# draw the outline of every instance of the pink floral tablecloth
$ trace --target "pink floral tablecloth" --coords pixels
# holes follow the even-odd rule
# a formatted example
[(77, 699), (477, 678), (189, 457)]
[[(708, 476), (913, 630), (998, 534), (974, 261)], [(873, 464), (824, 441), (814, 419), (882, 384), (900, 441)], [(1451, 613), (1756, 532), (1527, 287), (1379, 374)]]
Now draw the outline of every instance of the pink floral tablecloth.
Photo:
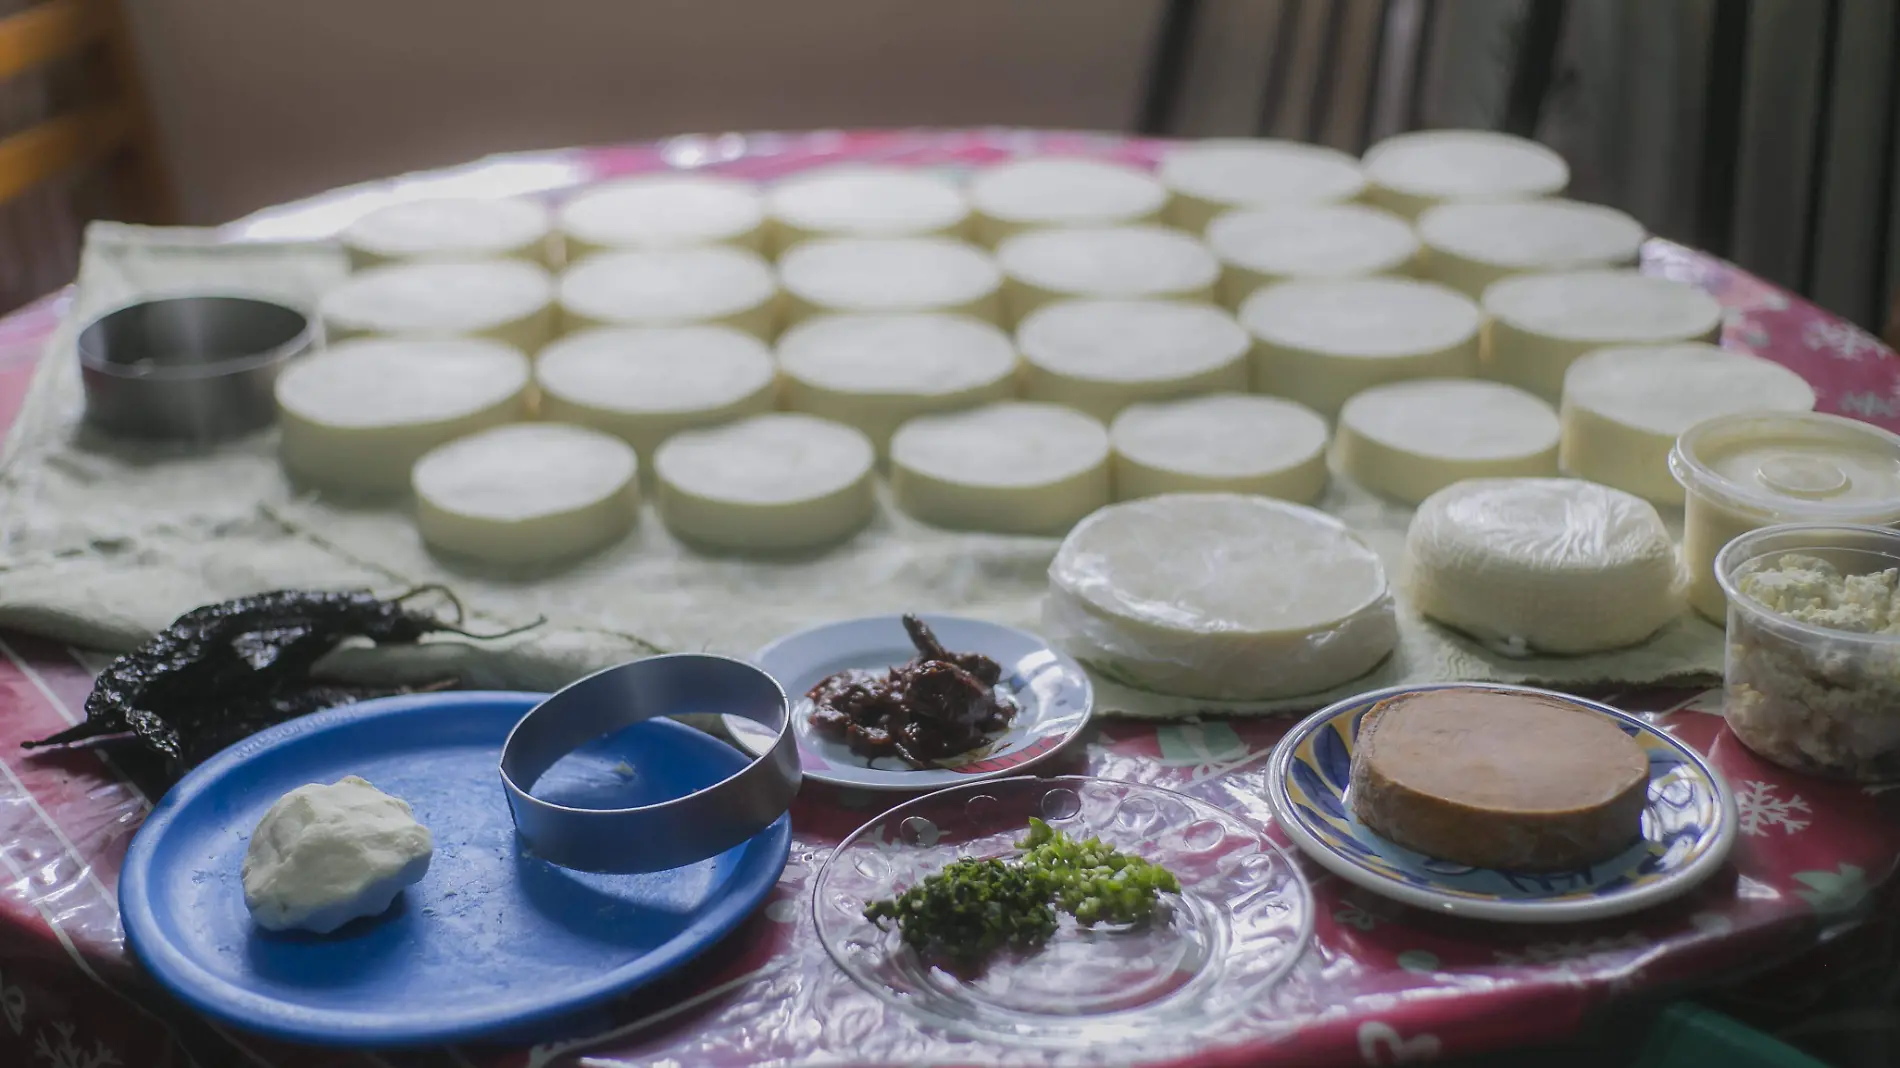
[[(851, 984), (818, 945), (806, 899), (808, 883), (831, 846), (888, 799), (808, 785), (795, 807), (792, 858), (769, 904), (714, 951), (669, 979), (575, 1023), (571, 1038), (550, 1044), (368, 1053), (289, 1048), (212, 1027), (173, 1008), (143, 980), (124, 943), (114, 895), (120, 862), (151, 801), (96, 753), (26, 756), (17, 745), (77, 719), (91, 676), (80, 653), (21, 636), (0, 634), (0, 1064), (79, 1068), (164, 1065), (235, 1056), (266, 1065), (439, 1066), (840, 1064), (1040, 1063), (1041, 1054), (961, 1041), (925, 1031)], [(1724, 729), (1715, 692), (1650, 690), (1604, 694), (1707, 754), (1738, 795), (1742, 837), (1729, 870), (1681, 902), (1637, 916), (1579, 927), (1527, 928), (1451, 921), (1394, 905), (1307, 867), (1320, 910), (1315, 939), (1276, 996), (1234, 1024), (1222, 1045), (1165, 1059), (1194, 1066), (1391, 1064), (1567, 1039), (1612, 1003), (1734, 981), (1775, 967), (1774, 996), (1790, 1004), (1879, 944), (1875, 905), (1900, 860), (1892, 793), (1807, 779), (1756, 760)], [(231, 238), (325, 235), (372, 203), (414, 192), (558, 195), (604, 177), (662, 167), (704, 167), (764, 179), (817, 163), (858, 159), (958, 170), (1027, 151), (1080, 153), (1151, 164), (1162, 144), (1096, 135), (991, 131), (692, 136), (656, 144), (501, 157), (458, 169), (340, 191), (234, 223)], [(1790, 365), (1818, 388), (1822, 407), (1900, 430), (1900, 359), (1872, 336), (1721, 262), (1658, 239), (1645, 252), (1645, 269), (1700, 284), (1730, 309), (1723, 341)], [(1168, 786), (1270, 826), (1263, 786), (1268, 754), (1287, 722), (1207, 722), (1166, 724), (1103, 722), (1049, 768)], [(0, 426), (10, 420), (65, 302), (57, 295), (0, 321)], [(1096, 1050), (1086, 1058), (1126, 1064), (1139, 1050)]]

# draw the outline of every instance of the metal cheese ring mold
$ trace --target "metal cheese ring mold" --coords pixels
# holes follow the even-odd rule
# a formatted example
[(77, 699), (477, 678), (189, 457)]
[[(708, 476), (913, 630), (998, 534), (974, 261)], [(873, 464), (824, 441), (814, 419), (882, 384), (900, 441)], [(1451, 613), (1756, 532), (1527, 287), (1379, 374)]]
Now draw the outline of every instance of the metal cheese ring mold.
[[(790, 704), (778, 683), (761, 669), (741, 661), (708, 654), (669, 654), (635, 661), (592, 674), (554, 693), (524, 716), (505, 739), (499, 769), (517, 831), (530, 853), (563, 867), (592, 872), (644, 872), (671, 869), (715, 856), (763, 832), (787, 811), (801, 779)], [(537, 780), (564, 756), (588, 742), (652, 717), (694, 713), (737, 716), (761, 724), (777, 734), (772, 747), (734, 775), (682, 797), (632, 809), (584, 809), (546, 802), (530, 793)]]
[(293, 308), (258, 298), (223, 295), (197, 295), (142, 300), (102, 315), (80, 330), (76, 344), (86, 399), (85, 422), (116, 437), (205, 444), (263, 429), (275, 420), (274, 380), (285, 363), (315, 346), (318, 330), (312, 317)]

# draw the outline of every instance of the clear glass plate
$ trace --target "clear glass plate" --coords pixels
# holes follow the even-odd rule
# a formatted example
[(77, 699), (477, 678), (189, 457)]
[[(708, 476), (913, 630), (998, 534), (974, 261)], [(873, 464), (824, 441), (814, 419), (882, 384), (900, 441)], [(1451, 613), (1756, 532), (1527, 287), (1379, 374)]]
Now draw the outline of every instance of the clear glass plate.
[[(1292, 860), (1257, 827), (1195, 798), (1149, 786), (1080, 776), (1011, 778), (949, 788), (895, 807), (849, 835), (827, 861), (815, 881), (813, 907), (820, 938), (833, 959), (865, 990), (929, 1025), (965, 1035), (1019, 1044), (1060, 1047), (1163, 1038), (1172, 1042), (1215, 1029), (1232, 1014), (1257, 1005), (1294, 964), (1312, 932), (1313, 906), (1309, 889)], [(1183, 890), (1163, 897), (1163, 910), (1150, 924), (1084, 929), (1067, 916), (1048, 943), (1035, 952), (999, 954), (978, 971), (960, 974), (926, 959), (904, 944), (895, 928), (883, 930), (862, 916), (866, 903), (894, 896), (959, 858), (1012, 857), (1033, 816), (1076, 839), (1092, 837), (1165, 866), (1177, 876)]]

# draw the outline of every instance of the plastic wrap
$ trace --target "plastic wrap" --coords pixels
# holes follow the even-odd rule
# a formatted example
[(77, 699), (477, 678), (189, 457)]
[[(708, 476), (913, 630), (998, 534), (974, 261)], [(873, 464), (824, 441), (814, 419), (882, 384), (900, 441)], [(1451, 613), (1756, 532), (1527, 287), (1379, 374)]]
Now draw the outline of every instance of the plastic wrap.
[(1401, 579), (1412, 604), (1423, 614), (1510, 653), (1578, 654), (1618, 648), (1642, 641), (1680, 614), (1685, 605), (1676, 554), (1667, 530), (1654, 506), (1628, 493), (1577, 479), (1471, 479), (1443, 489), (1423, 502), (1410, 525)]
[(1233, 494), (1175, 494), (1114, 505), (1097, 511), (1070, 532), (1052, 564), (1043, 620), (1044, 634), (1106, 677), (1125, 685), (1188, 697), (1235, 700), (1266, 699), (1317, 692), (1357, 677), (1384, 660), (1397, 643), (1398, 629), (1383, 567), (1376, 553), (1343, 523), (1314, 509), (1271, 499)]

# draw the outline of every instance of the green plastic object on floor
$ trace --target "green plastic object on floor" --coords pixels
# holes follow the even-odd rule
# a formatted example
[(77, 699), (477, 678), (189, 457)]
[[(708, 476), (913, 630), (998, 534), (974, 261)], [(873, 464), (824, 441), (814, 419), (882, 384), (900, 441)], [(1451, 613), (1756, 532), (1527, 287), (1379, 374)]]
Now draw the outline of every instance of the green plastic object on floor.
[(1652, 1026), (1631, 1068), (1704, 1068), (1709, 1065), (1724, 1068), (1825, 1068), (1829, 1066), (1782, 1042), (1720, 1013), (1690, 1003), (1678, 1003), (1665, 1010)]

